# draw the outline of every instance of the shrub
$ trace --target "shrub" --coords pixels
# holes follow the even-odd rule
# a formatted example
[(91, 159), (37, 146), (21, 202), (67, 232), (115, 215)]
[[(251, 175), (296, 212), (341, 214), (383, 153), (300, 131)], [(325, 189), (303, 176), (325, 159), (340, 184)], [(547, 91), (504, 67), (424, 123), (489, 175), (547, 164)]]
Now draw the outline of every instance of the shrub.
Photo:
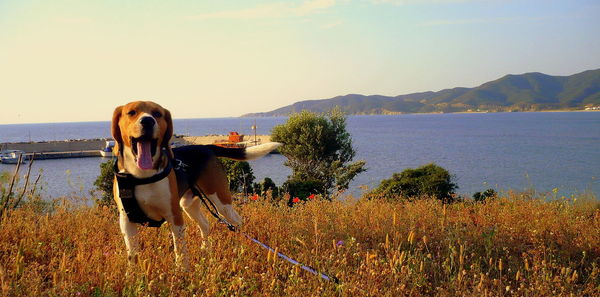
[(272, 197), (278, 197), (279, 195), (279, 189), (270, 177), (265, 177), (263, 181), (254, 189), (262, 195), (266, 194), (268, 191), (272, 191), (271, 192)]
[(479, 202), (483, 202), (487, 200), (489, 198), (495, 198), (497, 195), (496, 191), (492, 189), (488, 189), (483, 192), (484, 193), (478, 192), (474, 193), (473, 196), (472, 196), (475, 201)]
[(288, 201), (288, 205), (292, 205), (292, 199), (296, 198), (306, 201), (308, 196), (312, 194), (322, 193), (323, 191), (324, 184), (322, 181), (311, 179), (313, 180), (307, 180), (289, 179), (283, 184), (282, 188), (288, 191), (290, 197), (290, 201)]
[(454, 200), (453, 195), (458, 186), (452, 182), (452, 175), (445, 169), (433, 163), (413, 169), (409, 168), (399, 173), (394, 173), (390, 179), (383, 180), (380, 184), (372, 193), (374, 195), (387, 198), (397, 198), (401, 197), (411, 199), (427, 196), (434, 197), (446, 202), (451, 202)]

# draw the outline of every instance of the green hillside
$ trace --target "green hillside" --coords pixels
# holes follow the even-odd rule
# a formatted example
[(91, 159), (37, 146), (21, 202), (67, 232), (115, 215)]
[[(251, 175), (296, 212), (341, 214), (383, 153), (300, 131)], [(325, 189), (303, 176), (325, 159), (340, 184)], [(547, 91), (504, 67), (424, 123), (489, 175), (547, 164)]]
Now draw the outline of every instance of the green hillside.
[(340, 106), (346, 114), (382, 114), (436, 112), (487, 111), (531, 111), (569, 109), (582, 109), (589, 105), (600, 106), (600, 69), (595, 69), (568, 76), (553, 76), (540, 73), (529, 73), (518, 75), (507, 75), (499, 79), (485, 83), (475, 88), (460, 88), (447, 89), (436, 92), (425, 92), (402, 95), (394, 97), (377, 95), (368, 96), (357, 94), (350, 94), (327, 99), (301, 101), (269, 112), (251, 113), (243, 116), (282, 116), (294, 112), (306, 110), (317, 112), (325, 112), (336, 106)]

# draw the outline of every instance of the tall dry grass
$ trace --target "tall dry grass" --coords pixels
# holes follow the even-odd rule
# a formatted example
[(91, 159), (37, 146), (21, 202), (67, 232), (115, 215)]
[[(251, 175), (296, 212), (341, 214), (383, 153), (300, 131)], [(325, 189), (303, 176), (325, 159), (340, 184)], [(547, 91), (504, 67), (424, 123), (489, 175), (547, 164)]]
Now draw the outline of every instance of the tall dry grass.
[(14, 211), (0, 223), (0, 291), (3, 296), (323, 296), (408, 296), (428, 295), (449, 296), (592, 296), (600, 294), (600, 215), (597, 202), (566, 201), (548, 202), (511, 193), (485, 203), (460, 203), (444, 205), (434, 199), (409, 202), (365, 201), (351, 202), (331, 202), (311, 201), (293, 208), (271, 204), (265, 201), (244, 199), (238, 208), (245, 218), (244, 231), (298, 260), (341, 279), (341, 286), (326, 282), (279, 259), (271, 257), (267, 251), (220, 225), (214, 227), (211, 236), (211, 249), (201, 249), (199, 228), (188, 223), (187, 234), (191, 264), (188, 273), (175, 268), (171, 242), (167, 225), (157, 229), (145, 228), (140, 232), (141, 252), (138, 264), (129, 266), (115, 214), (107, 208), (59, 206), (50, 214), (41, 214), (35, 208), (26, 206)]

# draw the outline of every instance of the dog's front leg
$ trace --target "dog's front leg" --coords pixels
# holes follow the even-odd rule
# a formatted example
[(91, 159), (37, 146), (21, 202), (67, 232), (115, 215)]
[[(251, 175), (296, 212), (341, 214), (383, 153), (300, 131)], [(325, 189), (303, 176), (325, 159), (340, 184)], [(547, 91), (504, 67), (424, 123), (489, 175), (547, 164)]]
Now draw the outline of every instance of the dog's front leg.
[(128, 260), (130, 264), (137, 263), (137, 255), (139, 248), (137, 239), (138, 229), (137, 224), (130, 222), (126, 214), (122, 211), (120, 211), (119, 223), (122, 234), (123, 234), (128, 256)]
[(183, 224), (179, 225), (175, 224), (173, 221), (169, 220), (169, 225), (171, 233), (173, 238), (174, 250), (176, 257), (176, 265), (184, 270), (187, 270), (189, 264), (188, 257), (188, 253), (185, 238), (185, 227)]
[(202, 237), (202, 248), (208, 248), (208, 235), (210, 231), (210, 225), (208, 221), (201, 211), (201, 203), (198, 197), (194, 197), (190, 190), (185, 194), (184, 194), (180, 201), (180, 205), (183, 209), (185, 213), (199, 225)]

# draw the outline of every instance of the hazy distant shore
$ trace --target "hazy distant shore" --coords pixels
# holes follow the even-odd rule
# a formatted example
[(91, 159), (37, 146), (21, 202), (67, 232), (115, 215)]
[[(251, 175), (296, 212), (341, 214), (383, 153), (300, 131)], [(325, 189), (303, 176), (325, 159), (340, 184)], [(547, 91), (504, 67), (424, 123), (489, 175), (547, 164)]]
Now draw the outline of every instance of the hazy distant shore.
[[(467, 111), (445, 112), (417, 112), (413, 113), (407, 112), (397, 112), (375, 113), (351, 113), (346, 115), (353, 116), (378, 116), (401, 115), (420, 115), (443, 114), (474, 114), (497, 113), (527, 113), (550, 112), (600, 112), (600, 110), (584, 110), (560, 109), (555, 110), (546, 110), (524, 111)], [(238, 117), (243, 118), (251, 118), (255, 117), (259, 118), (280, 117), (285, 117), (288, 115), (263, 115), (249, 114), (245, 114)]]

